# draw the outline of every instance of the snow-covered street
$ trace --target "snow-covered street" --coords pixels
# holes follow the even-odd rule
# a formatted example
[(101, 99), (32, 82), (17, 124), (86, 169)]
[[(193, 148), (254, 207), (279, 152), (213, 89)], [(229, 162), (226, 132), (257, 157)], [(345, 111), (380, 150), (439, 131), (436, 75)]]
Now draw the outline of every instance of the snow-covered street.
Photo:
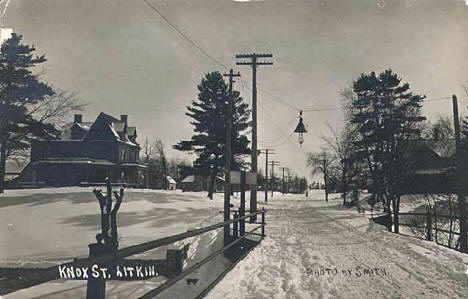
[[(368, 215), (357, 213), (356, 209), (341, 208), (339, 196), (332, 196), (329, 203), (325, 203), (322, 191), (312, 191), (309, 196), (276, 194), (265, 204), (262, 191), (258, 195), (258, 207), (267, 209), (267, 237), (208, 294), (208, 298), (415, 298), (468, 298), (468, 256), (419, 239), (389, 233), (382, 227), (369, 222)], [(8, 191), (0, 203), (0, 256), (3, 267), (44, 267), (66, 262), (77, 256), (87, 256), (87, 244), (93, 242), (94, 234), (100, 230), (98, 205), (89, 188), (48, 189)], [(124, 247), (186, 231), (191, 228), (207, 226), (222, 221), (223, 194), (216, 194), (214, 200), (206, 199), (206, 193), (127, 189), (123, 205), (118, 215), (120, 246)], [(84, 298), (86, 281), (58, 280), (7, 295), (6, 298)], [(162, 298), (194, 298), (230, 263), (221, 256), (187, 277), (200, 280), (196, 285), (188, 287), (184, 279), (162, 294)], [(135, 298), (157, 287), (164, 278), (130, 282), (107, 281), (107, 298)], [(221, 229), (185, 240), (190, 244), (188, 264), (196, 263), (222, 246)], [(162, 249), (139, 255), (143, 258), (160, 258), (166, 252)], [(231, 198), (236, 210), (239, 206), (238, 195)]]
[(327, 204), (319, 194), (313, 194), (309, 197), (287, 196), (283, 198), (276, 197), (267, 204), (267, 238), (242, 261), (209, 293), (208, 298), (468, 298), (468, 257), (430, 242), (389, 233), (382, 227), (371, 224), (365, 216), (357, 213), (355, 209), (344, 209), (339, 206), (340, 200), (332, 200)]

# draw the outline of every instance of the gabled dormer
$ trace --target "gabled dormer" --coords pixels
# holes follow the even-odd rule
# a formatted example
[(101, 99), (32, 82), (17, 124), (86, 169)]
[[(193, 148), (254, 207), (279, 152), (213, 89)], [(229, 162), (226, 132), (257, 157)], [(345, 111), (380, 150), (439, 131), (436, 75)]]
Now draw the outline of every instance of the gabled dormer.
[(121, 139), (116, 129), (113, 124), (115, 122), (120, 122), (116, 118), (101, 112), (98, 116), (93, 124), (90, 128), (84, 139), (84, 140), (88, 141), (95, 140), (103, 140), (110, 141), (114, 140), (117, 141)]

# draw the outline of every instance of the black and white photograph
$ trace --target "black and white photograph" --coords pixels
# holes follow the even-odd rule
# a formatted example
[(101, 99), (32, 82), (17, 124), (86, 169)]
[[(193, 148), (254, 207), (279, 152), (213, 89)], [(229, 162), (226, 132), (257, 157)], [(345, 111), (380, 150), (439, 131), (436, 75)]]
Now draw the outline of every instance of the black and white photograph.
[(468, 298), (468, 1), (462, 0), (0, 0), (0, 299), (46, 298), (121, 299), (134, 298), (207, 299)]

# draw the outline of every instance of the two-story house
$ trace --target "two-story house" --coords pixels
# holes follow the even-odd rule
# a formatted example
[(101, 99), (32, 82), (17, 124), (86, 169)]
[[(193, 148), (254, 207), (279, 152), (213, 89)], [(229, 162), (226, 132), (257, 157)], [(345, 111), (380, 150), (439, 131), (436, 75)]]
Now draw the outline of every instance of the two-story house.
[(146, 187), (148, 174), (147, 166), (138, 163), (140, 148), (136, 140), (137, 136), (136, 128), (128, 126), (128, 115), (121, 115), (120, 120), (101, 112), (94, 122), (82, 122), (82, 115), (75, 115), (74, 122), (65, 125), (60, 140), (46, 141), (35, 140), (31, 143), (31, 160), (29, 164), (23, 171), (19, 178), (19, 182), (36, 185), (57, 186), (67, 186), (97, 184), (105, 182), (105, 177), (109, 177), (113, 183), (120, 183), (135, 187)]

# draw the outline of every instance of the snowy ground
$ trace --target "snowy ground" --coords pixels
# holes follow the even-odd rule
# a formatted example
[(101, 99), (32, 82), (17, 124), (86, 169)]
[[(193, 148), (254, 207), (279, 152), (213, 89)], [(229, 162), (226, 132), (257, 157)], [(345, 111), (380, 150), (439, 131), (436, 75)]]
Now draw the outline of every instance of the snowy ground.
[[(456, 298), (468, 298), (468, 257), (425, 241), (388, 233), (381, 227), (370, 224), (367, 214), (357, 213), (355, 209), (342, 209), (340, 195), (331, 195), (330, 203), (325, 203), (322, 191), (312, 191), (307, 198), (302, 195), (287, 195), (283, 197), (277, 193), (265, 205), (263, 192), (258, 193), (259, 207), (267, 207), (267, 238), (230, 272), (209, 294), (209, 298)], [(74, 257), (85, 257), (88, 253), (87, 244), (93, 242), (95, 234), (100, 231), (99, 206), (90, 188), (59, 188), (49, 189), (8, 191), (0, 197), (0, 266), (44, 267), (69, 261)], [(127, 189), (118, 215), (120, 248), (182, 232), (188, 229), (221, 222), (223, 194), (216, 194), (213, 201), (206, 198), (206, 193), (172, 192)], [(5, 298), (85, 298), (86, 281), (57, 280), (10, 294)], [(196, 286), (187, 286), (184, 280), (162, 294), (161, 298), (194, 298), (230, 263), (221, 256), (187, 277), (200, 279)], [(158, 286), (164, 280), (160, 278), (137, 282), (107, 282), (107, 298), (135, 298)], [(218, 230), (185, 241), (191, 244), (188, 264), (193, 264), (222, 246), (222, 239)], [(137, 258), (160, 258), (166, 252), (162, 249), (145, 253)], [(236, 195), (232, 200), (237, 210), (240, 203)]]
[(468, 298), (468, 256), (439, 246), (434, 243), (390, 233), (378, 226), (371, 224), (365, 215), (357, 213), (355, 209), (345, 209), (340, 207), (340, 199), (332, 200), (326, 205), (322, 196), (315, 193), (308, 198), (289, 196), (282, 198), (276, 197), (267, 204), (267, 238), (242, 261), (209, 293), (208, 298)]
[[(75, 257), (88, 257), (88, 244), (95, 242), (95, 236), (100, 230), (100, 214), (98, 202), (92, 193), (92, 188), (73, 187), (29, 190), (7, 190), (5, 194), (0, 196), (0, 267), (45, 267), (71, 261)], [(215, 194), (215, 200), (206, 199), (206, 192), (200, 193), (175, 191), (137, 190), (127, 189), (117, 217), (120, 248), (176, 234), (195, 228), (221, 222), (223, 216), (219, 212), (222, 208), (223, 194)], [(86, 291), (86, 281), (57, 280), (7, 295), (6, 298), (84, 298)], [(163, 278), (137, 282), (107, 281), (107, 298), (133, 298), (154, 289), (162, 282)], [(218, 230), (185, 240), (190, 243), (189, 264), (196, 262), (209, 253), (221, 247), (222, 241)], [(201, 279), (191, 290), (197, 294), (210, 283), (210, 279), (222, 271), (230, 263), (221, 256), (190, 277)], [(184, 280), (178, 285), (165, 292), (163, 298), (193, 298), (193, 295), (185, 294)], [(165, 257), (165, 247), (130, 258), (142, 258), (157, 259)]]

